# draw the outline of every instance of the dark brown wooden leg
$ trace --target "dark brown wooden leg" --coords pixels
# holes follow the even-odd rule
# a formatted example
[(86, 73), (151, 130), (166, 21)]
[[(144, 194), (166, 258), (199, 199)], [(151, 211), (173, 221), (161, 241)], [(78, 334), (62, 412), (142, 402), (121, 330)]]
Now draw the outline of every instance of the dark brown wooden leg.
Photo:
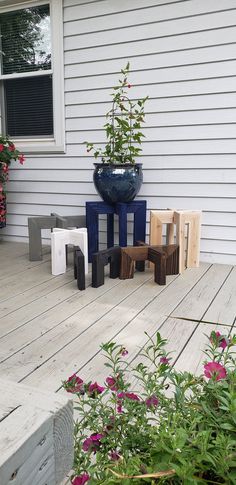
[(120, 278), (123, 279), (133, 278), (134, 274), (134, 262), (138, 262), (142, 263), (141, 267), (141, 271), (145, 270), (143, 269), (142, 269), (145, 261), (148, 259), (148, 248), (145, 244), (145, 246), (130, 246), (123, 248), (121, 248), (121, 269)]
[(77, 280), (77, 286), (79, 290), (85, 290), (85, 268), (84, 255), (81, 250), (77, 245), (74, 249), (74, 275)]
[(120, 279), (129, 279), (133, 278), (134, 274), (134, 261), (130, 255), (126, 252), (122, 250), (124, 249), (122, 247), (121, 254), (121, 264), (120, 275)]
[(157, 284), (161, 285), (165, 285), (166, 283), (166, 256), (165, 252), (161, 249), (157, 250), (153, 248), (148, 248), (148, 258), (153, 264), (154, 262), (154, 279)]
[(92, 255), (92, 287), (99, 287), (104, 284), (104, 267), (110, 263), (110, 278), (115, 278), (119, 277), (120, 272), (120, 268), (121, 252), (120, 247), (112, 247), (114, 248), (109, 248), (105, 250), (100, 251)]

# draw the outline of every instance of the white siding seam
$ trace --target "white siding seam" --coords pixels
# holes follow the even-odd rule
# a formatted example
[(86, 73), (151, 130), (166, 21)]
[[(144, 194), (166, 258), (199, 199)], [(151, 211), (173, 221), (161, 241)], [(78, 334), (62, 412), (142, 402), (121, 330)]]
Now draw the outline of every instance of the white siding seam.
[[(164, 6), (171, 5), (171, 6), (176, 4), (188, 2), (192, 0), (177, 0), (173, 2), (165, 2), (160, 4), (147, 6), (133, 8), (128, 10), (121, 10), (116, 12), (99, 15), (90, 16), (75, 20), (76, 19), (66, 20), (65, 19), (65, 24), (77, 21), (81, 21), (95, 19), (103, 17), (115, 16), (116, 15), (125, 14), (135, 12), (137, 11), (148, 10), (159, 7)], [(73, 5), (73, 7), (69, 6), (64, 7), (64, 10), (68, 9), (66, 8), (80, 7), (85, 4), (76, 4), (78, 5)], [(89, 5), (96, 2), (90, 2), (90, 3), (86, 5)], [(104, 1), (102, 0), (98, 0), (99, 2)]]
[[(156, 55), (167, 54), (171, 53), (182, 52), (200, 50), (213, 47), (218, 47), (234, 45), (236, 44), (236, 42), (229, 42), (221, 43), (223, 42), (220, 43), (210, 44), (202, 46), (198, 46), (194, 47), (168, 50), (164, 51), (153, 51), (149, 53), (145, 53), (145, 57)], [(81, 65), (99, 63), (106, 61), (110, 61), (114, 59), (112, 58), (103, 58), (99, 59), (86, 61), (81, 61), (80, 64)], [(76, 65), (79, 63), (77, 61), (73, 62), (66, 62), (65, 60), (64, 64), (65, 66)], [(135, 55), (133, 54), (129, 56), (129, 59), (143, 57), (143, 54), (137, 54)], [(123, 56), (121, 57), (116, 57), (116, 60), (127, 59), (127, 56)], [(84, 49), (69, 49), (69, 52), (78, 50), (78, 51), (82, 50), (86, 50), (86, 48), (82, 48)], [(137, 72), (134, 70), (132, 70), (132, 72)], [(108, 74), (111, 74), (110, 70)], [(234, 27), (230, 27), (230, 28), (234, 28), (235, 26)], [(89, 74), (88, 77), (90, 76)]]
[[(235, 23), (225, 26), (221, 26), (212, 28), (208, 28), (199, 30), (194, 30), (183, 32), (171, 34), (152, 37), (147, 37), (138, 39), (134, 39), (126, 41), (112, 43), (106, 44), (98, 44), (90, 46), (70, 48), (67, 49), (65, 46), (64, 52), (73, 51), (77, 50), (80, 51), (91, 49), (95, 50), (97, 48), (110, 46), (114, 46), (124, 44), (130, 44), (148, 41), (151, 40), (155, 40), (169, 38), (182, 36), (191, 34), (195, 34), (199, 33), (216, 31), (231, 28), (235, 28)], [(65, 40), (71, 37), (76, 37), (80, 34), (73, 34), (75, 35), (64, 36)]]

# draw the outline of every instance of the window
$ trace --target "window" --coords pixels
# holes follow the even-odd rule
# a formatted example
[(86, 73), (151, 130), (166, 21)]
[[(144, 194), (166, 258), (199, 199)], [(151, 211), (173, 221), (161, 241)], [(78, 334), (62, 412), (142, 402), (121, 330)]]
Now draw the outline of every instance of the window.
[(43, 152), (64, 151), (64, 97), (63, 88), (64, 84), (63, 71), (62, 0), (26, 1), (19, 4), (13, 1), (0, 0), (1, 67), (0, 83), (1, 81), (1, 131), (9, 135), (17, 144), (20, 149), (25, 152)]

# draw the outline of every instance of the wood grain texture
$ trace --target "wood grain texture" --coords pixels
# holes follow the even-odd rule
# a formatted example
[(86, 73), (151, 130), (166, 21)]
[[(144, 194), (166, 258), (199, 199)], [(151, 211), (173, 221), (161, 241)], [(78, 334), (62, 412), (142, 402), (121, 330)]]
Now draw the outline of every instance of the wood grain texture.
[(48, 482), (52, 485), (59, 485), (71, 468), (73, 461), (73, 403), (66, 398), (37, 390), (1, 379), (1, 388), (9, 390), (1, 399), (0, 406), (2, 410), (9, 402), (14, 402), (15, 409), (6, 415), (0, 422), (0, 479), (1, 485), (10, 485), (13, 480), (16, 485), (29, 485), (33, 482), (38, 485), (43, 485)]

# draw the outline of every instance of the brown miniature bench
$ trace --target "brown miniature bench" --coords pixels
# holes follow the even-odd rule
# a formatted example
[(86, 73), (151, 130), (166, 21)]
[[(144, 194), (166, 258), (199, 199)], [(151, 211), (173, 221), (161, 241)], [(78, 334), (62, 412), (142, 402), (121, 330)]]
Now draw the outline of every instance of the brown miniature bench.
[(179, 274), (179, 246), (174, 244), (170, 245), (149, 246), (139, 241), (137, 246), (121, 248), (121, 260), (120, 279), (128, 279), (133, 278), (135, 263), (136, 261), (136, 269), (140, 271), (144, 271), (144, 262), (148, 260), (154, 263), (154, 279), (157, 284), (162, 285), (166, 285), (166, 275), (175, 274)]

